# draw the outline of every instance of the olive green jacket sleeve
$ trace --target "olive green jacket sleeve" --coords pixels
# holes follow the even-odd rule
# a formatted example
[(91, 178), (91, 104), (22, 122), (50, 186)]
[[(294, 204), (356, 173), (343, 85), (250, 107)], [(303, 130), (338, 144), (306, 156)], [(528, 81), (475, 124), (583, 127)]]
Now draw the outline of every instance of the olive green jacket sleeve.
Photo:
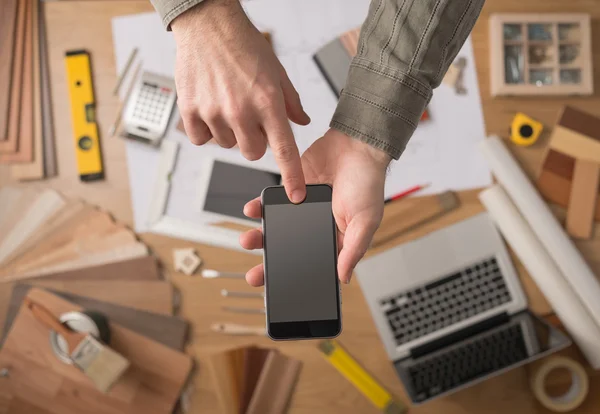
[(362, 27), (357, 56), (353, 59), (347, 81), (331, 123), (332, 127), (383, 150), (395, 159), (399, 158), (415, 129), (421, 116), (432, 96), (432, 90), (438, 86), (474, 26), (485, 0), (372, 0), (367, 20)]
[[(362, 27), (357, 56), (353, 59), (346, 86), (343, 90), (330, 126), (383, 150), (395, 159), (399, 158), (414, 131), (423, 112), (431, 98), (433, 89), (437, 87), (471, 31), (485, 0), (372, 0), (367, 19)], [(152, 0), (166, 27), (180, 14), (204, 0)]]

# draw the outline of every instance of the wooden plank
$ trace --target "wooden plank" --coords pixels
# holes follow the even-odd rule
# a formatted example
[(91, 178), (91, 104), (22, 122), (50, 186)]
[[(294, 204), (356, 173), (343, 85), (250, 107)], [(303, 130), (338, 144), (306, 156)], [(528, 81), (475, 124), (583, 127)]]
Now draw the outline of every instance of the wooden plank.
[[(16, 152), (0, 154), (0, 163), (14, 163), (31, 162), (33, 158), (33, 37), (34, 31), (33, 27), (34, 21), (33, 17), (37, 10), (37, 0), (21, 0), (27, 2), (26, 8), (27, 12), (25, 25), (24, 50), (21, 87), (22, 91), (20, 103), (19, 122), (17, 142)], [(11, 139), (9, 133), (9, 140)]]
[(593, 139), (586, 135), (581, 134), (575, 131), (557, 125), (554, 129), (550, 140), (549, 147), (554, 150), (565, 154), (577, 159), (589, 160), (600, 164), (600, 141)]
[(41, 82), (41, 97), (43, 148), (44, 172), (44, 177), (53, 177), (57, 175), (58, 171), (56, 159), (56, 150), (54, 133), (50, 78), (48, 62), (47, 39), (45, 14), (41, 3), (39, 33)]
[(593, 162), (581, 160), (576, 160), (574, 174), (567, 216), (566, 227), (569, 234), (573, 237), (584, 239), (589, 239), (592, 234), (594, 219), (594, 213), (596, 208), (597, 190), (600, 179), (600, 164)]
[(18, 0), (18, 9), (15, 33), (15, 37), (13, 59), (11, 71), (12, 72), (10, 94), (8, 119), (7, 122), (6, 139), (0, 142), (0, 153), (13, 153), (17, 151), (20, 122), (21, 94), (22, 94), (24, 61), (26, 25), (28, 4), (28, 0)]
[(58, 281), (42, 278), (29, 281), (26, 283), (39, 287), (58, 292), (93, 298), (100, 301), (158, 314), (173, 315), (173, 288), (170, 283), (162, 281), (134, 281), (120, 280), (108, 281), (102, 280), (98, 281), (80, 280)]
[(556, 124), (561, 126), (600, 141), (600, 117), (598, 117), (568, 105), (563, 108), (563, 109)]
[(18, 4), (18, 0), (3, 0), (0, 4), (0, 91), (4, 91), (0, 95), (0, 141), (6, 140), (7, 136), (8, 118), (10, 97), (13, 61), (15, 41), (15, 29), (17, 17)]
[[(2, 337), (6, 336), (18, 312), (24, 298), (31, 289), (42, 289), (80, 306), (87, 310), (97, 311), (105, 315), (109, 320), (124, 326), (146, 336), (151, 339), (177, 350), (183, 350), (187, 338), (188, 324), (180, 318), (169, 315), (145, 311), (122, 305), (104, 301), (98, 298), (103, 296), (91, 291), (87, 292), (86, 296), (77, 295), (69, 292), (54, 290), (48, 288), (26, 284), (15, 284), (12, 291)], [(136, 303), (137, 297), (132, 296), (132, 302)], [(164, 282), (150, 282), (152, 283), (167, 284)]]
[(44, 178), (44, 158), (42, 122), (41, 83), (40, 50), (40, 36), (39, 32), (40, 24), (39, 20), (40, 12), (39, 8), (40, 4), (40, 0), (32, 0), (34, 6), (33, 11), (33, 62), (32, 66), (33, 86), (33, 112), (32, 117), (33, 129), (32, 133), (33, 141), (32, 158), (31, 162), (27, 163), (16, 164), (11, 167), (11, 177), (17, 180), (34, 180)]
[[(3, 387), (9, 391), (14, 398), (29, 401), (31, 405), (42, 408), (52, 414), (107, 414), (129, 414), (133, 413), (156, 414), (171, 414), (191, 371), (193, 361), (187, 355), (143, 336), (115, 322), (110, 322), (111, 338), (111, 347), (130, 361), (131, 366), (108, 395), (100, 393), (82, 372), (59, 361), (52, 352), (48, 339), (48, 330), (34, 318), (24, 306), (18, 313), (0, 354), (0, 366), (10, 366), (10, 377), (2, 379)], [(57, 316), (68, 311), (82, 310), (80, 306), (38, 289), (33, 289), (27, 294), (31, 300), (42, 304)]]

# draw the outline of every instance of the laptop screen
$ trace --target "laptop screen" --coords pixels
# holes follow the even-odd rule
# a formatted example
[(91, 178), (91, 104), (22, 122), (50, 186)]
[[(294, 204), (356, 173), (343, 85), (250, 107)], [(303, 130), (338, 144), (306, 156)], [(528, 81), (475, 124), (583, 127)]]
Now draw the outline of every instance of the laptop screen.
[(471, 329), (456, 333), (433, 344), (429, 344), (427, 348), (418, 350), (410, 357), (395, 362), (395, 367), (409, 395), (414, 403), (421, 403), (474, 384), (510, 368), (516, 367), (559, 350), (569, 345), (570, 341), (564, 334), (525, 310), (513, 316), (496, 321), (493, 326), (487, 325), (484, 329), (476, 330)]

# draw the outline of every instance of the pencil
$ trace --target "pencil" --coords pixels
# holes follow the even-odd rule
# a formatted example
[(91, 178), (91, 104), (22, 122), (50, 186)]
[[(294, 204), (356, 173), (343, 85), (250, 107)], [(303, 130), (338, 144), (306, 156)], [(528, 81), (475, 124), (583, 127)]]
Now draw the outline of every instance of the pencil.
[(394, 201), (404, 198), (412, 194), (422, 190), (430, 186), (429, 182), (428, 184), (420, 185), (415, 186), (408, 189), (389, 198), (385, 199), (384, 203), (387, 204)]
[(139, 73), (142, 65), (141, 61), (137, 66), (134, 73), (124, 99), (120, 102), (118, 107), (117, 116), (113, 124), (110, 129), (109, 134), (112, 137), (114, 137), (120, 125), (125, 107), (126, 104), (129, 99), (132, 92), (135, 86), (137, 79)]

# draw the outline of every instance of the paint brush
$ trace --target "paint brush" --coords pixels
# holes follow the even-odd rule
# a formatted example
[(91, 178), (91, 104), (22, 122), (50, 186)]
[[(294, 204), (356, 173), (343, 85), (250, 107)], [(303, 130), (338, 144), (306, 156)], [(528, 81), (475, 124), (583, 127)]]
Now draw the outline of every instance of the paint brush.
[(241, 273), (227, 272), (222, 272), (215, 270), (210, 269), (206, 269), (202, 271), (202, 277), (210, 279), (215, 278), (230, 278), (243, 279), (245, 278), (245, 274)]
[(266, 334), (266, 330), (264, 326), (255, 326), (243, 325), (227, 323), (216, 323), (211, 325), (211, 330), (214, 332), (231, 335), (236, 335), (265, 336)]
[(108, 347), (89, 334), (85, 334), (73, 331), (64, 325), (45, 307), (26, 298), (25, 303), (27, 307), (32, 313), (37, 320), (48, 328), (55, 331), (63, 337), (68, 346), (70, 357), (74, 365), (84, 373), (95, 385), (101, 392), (106, 393), (110, 390), (115, 383), (119, 380), (130, 365), (129, 361), (119, 354)]

